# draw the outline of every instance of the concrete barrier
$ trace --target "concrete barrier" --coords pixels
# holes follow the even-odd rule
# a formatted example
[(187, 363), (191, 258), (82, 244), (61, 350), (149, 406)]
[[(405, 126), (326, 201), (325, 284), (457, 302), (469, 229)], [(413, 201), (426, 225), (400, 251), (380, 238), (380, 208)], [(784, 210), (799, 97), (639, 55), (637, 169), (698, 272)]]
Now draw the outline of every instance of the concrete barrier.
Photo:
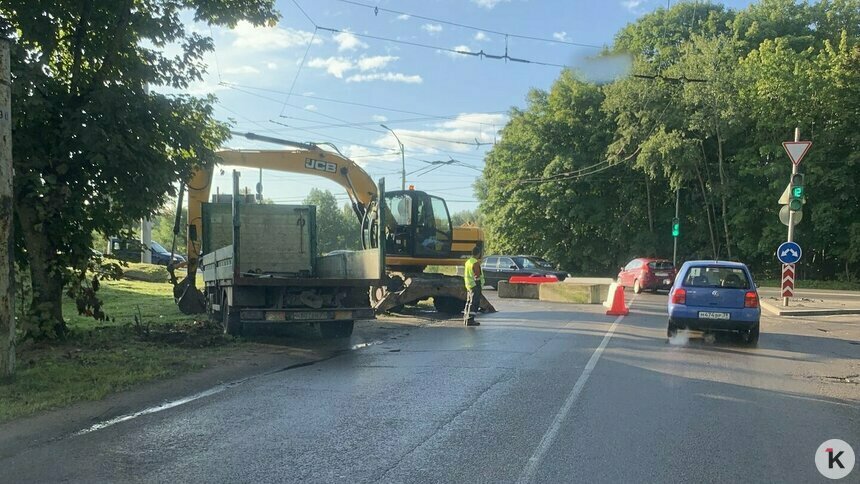
[(514, 284), (504, 281), (500, 281), (498, 284), (498, 297), (503, 298), (539, 299), (539, 287), (545, 284), (522, 284), (514, 283)]
[(585, 284), (563, 283), (549, 283), (540, 285), (539, 298), (541, 301), (574, 303), (579, 304), (598, 304), (602, 303), (609, 291), (609, 285), (603, 284)]

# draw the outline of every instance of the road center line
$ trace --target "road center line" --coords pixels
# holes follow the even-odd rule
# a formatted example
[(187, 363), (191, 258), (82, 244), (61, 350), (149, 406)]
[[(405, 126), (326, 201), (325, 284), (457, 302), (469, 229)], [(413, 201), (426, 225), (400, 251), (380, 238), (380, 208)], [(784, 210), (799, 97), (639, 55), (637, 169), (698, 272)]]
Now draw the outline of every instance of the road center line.
[[(529, 459), (518, 480), (517, 484), (525, 484), (532, 481), (537, 471), (538, 467), (556, 439), (558, 433), (571, 408), (576, 401), (589, 378), (601, 355), (611, 338), (620, 322), (626, 317), (622, 315), (616, 318), (591, 356), (582, 372), (561, 408), (556, 415), (551, 425), (544, 435), (535, 451)], [(631, 305), (636, 296), (630, 301)]]

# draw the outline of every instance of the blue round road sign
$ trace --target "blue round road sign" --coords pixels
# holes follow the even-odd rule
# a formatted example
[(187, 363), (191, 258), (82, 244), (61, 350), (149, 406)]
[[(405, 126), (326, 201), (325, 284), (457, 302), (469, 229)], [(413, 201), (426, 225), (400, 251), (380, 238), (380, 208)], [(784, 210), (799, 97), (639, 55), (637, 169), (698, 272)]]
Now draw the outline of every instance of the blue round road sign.
[(793, 264), (797, 262), (801, 259), (802, 251), (800, 245), (794, 242), (784, 242), (779, 247), (777, 251), (777, 256), (780, 262), (787, 264)]

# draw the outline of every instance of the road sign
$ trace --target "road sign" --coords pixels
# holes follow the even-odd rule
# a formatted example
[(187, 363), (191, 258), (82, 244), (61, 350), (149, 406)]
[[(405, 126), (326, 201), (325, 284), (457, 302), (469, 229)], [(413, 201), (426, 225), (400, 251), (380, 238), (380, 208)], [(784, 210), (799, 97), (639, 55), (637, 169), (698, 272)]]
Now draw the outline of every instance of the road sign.
[(812, 144), (812, 141), (787, 141), (782, 143), (785, 150), (794, 165), (799, 165), (801, 161), (808, 151)]
[[(788, 205), (782, 205), (782, 206), (779, 212), (779, 219), (782, 224), (788, 226), (789, 222), (789, 214), (790, 210)], [(803, 217), (803, 210), (794, 212), (793, 222), (795, 226), (799, 224)]]
[(782, 290), (782, 297), (793, 297), (794, 293), (794, 288), (796, 269), (795, 264), (783, 264), (782, 269), (782, 282), (781, 286)]
[(779, 247), (777, 251), (777, 256), (780, 262), (784, 264), (794, 264), (800, 260), (802, 253), (801, 247), (796, 242), (784, 242)]
[(777, 202), (781, 205), (786, 205), (788, 204), (790, 200), (791, 188), (791, 183), (789, 183), (785, 189), (783, 193)]

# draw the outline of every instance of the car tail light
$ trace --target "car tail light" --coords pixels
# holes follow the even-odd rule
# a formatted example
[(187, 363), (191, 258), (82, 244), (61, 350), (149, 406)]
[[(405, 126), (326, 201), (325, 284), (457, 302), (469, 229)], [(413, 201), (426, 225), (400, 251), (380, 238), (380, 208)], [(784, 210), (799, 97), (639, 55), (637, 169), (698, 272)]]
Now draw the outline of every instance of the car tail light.
[(673, 304), (686, 304), (686, 290), (682, 288), (676, 288), (672, 294), (671, 300)]
[(758, 295), (756, 291), (749, 291), (745, 294), (744, 307), (747, 308), (755, 308), (759, 307), (759, 300)]

